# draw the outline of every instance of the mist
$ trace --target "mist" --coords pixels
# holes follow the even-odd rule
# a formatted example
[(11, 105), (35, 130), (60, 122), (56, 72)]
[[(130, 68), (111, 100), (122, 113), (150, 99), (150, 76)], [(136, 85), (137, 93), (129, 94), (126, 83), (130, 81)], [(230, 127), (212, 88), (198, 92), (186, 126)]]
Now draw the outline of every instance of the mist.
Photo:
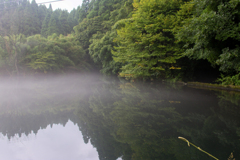
[(9, 104), (16, 105), (19, 107), (25, 103), (41, 101), (62, 99), (69, 100), (76, 98), (78, 96), (85, 96), (89, 95), (91, 91), (89, 86), (93, 86), (97, 84), (100, 77), (99, 74), (67, 74), (65, 75), (50, 75), (42, 76), (44, 75), (33, 77), (35, 76), (15, 77), (1, 77), (0, 82), (0, 99), (1, 103), (0, 107), (3, 108), (7, 106), (10, 107), (12, 106)]

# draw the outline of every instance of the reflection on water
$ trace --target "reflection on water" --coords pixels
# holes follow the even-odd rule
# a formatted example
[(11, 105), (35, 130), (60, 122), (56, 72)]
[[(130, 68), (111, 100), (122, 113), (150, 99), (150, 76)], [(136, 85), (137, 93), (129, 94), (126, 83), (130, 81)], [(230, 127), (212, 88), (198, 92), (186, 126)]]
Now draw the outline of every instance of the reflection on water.
[(235, 92), (218, 91), (190, 88), (186, 86), (170, 85), (157, 82), (153, 83), (141, 82), (130, 83), (126, 81), (98, 76), (99, 75), (66, 75), (64, 76), (29, 78), (24, 78), (16, 80), (1, 80), (0, 85), (0, 130), (2, 137), (0, 140), (0, 149), (5, 149), (5, 159), (56, 159), (71, 159), (93, 160), (97, 159), (104, 160), (130, 160), (134, 159), (139, 160), (153, 160), (157, 159), (174, 160), (185, 160), (190, 159), (199, 160), (212, 158), (192, 147), (188, 147), (186, 143), (176, 138), (179, 136), (184, 137), (193, 143), (220, 159), (227, 159), (232, 152), (236, 159), (239, 159), (240, 143), (240, 110), (239, 106), (240, 98), (240, 94)]
[(68, 160), (66, 159), (77, 160), (81, 159), (88, 160), (97, 160), (98, 156), (97, 151), (89, 144), (84, 144), (81, 132), (79, 132), (78, 126), (74, 125), (72, 121), (68, 121), (64, 126), (55, 124), (51, 126), (49, 125), (44, 129), (40, 129), (36, 135), (32, 132), (27, 135), (23, 134), (19, 138), (19, 135), (14, 135), (9, 141), (7, 136), (1, 136), (0, 143), (1, 159), (8, 160), (15, 160), (13, 159), (24, 160), (30, 159), (39, 160), (46, 160), (50, 159), (55, 160), (53, 159), (60, 160)]

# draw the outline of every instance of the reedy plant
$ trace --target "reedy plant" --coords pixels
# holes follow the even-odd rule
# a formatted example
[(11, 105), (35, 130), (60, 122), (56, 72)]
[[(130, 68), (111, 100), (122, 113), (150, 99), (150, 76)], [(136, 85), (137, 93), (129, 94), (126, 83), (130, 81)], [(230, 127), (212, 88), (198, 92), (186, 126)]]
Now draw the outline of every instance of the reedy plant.
[(199, 147), (188, 141), (186, 138), (182, 137), (177, 137), (180, 139), (186, 142), (187, 142), (187, 143), (190, 148), (190, 144), (191, 145), (199, 150), (204, 153), (217, 160), (220, 160), (209, 153), (203, 150)]

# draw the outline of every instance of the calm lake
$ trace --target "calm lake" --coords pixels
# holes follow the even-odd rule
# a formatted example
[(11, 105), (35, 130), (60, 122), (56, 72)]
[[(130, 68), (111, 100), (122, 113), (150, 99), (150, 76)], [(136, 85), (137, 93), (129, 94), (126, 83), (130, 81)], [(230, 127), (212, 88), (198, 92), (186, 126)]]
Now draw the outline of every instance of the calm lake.
[(236, 160), (240, 160), (240, 93), (220, 90), (210, 90), (181, 85), (175, 85), (159, 82), (138, 82), (130, 83), (129, 81), (95, 75), (55, 75), (57, 76), (38, 77), (0, 78), (0, 159), (5, 160), (209, 160), (214, 159), (192, 146), (188, 146), (187, 142), (177, 138), (180, 136), (185, 138), (195, 145), (221, 160), (228, 160), (233, 155)]

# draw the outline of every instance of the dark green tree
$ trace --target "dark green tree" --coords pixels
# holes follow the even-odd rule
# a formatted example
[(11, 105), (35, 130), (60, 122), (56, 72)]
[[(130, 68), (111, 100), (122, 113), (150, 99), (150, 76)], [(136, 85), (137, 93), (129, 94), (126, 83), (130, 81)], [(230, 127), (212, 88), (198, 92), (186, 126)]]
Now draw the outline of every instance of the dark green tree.
[(47, 9), (47, 13), (43, 21), (41, 31), (41, 35), (45, 36), (46, 38), (48, 35), (48, 26), (51, 18), (52, 12), (52, 8), (50, 3), (48, 10)]
[(41, 30), (42, 28), (43, 22), (48, 12), (48, 10), (45, 5), (40, 5), (38, 8), (38, 16), (40, 23), (40, 25), (39, 23)]
[(183, 54), (191, 58), (198, 59), (206, 59), (213, 65), (219, 65), (220, 70), (230, 75), (236, 74), (240, 72), (239, 53), (239, 26), (240, 18), (239, 14), (240, 2), (232, 0), (208, 0), (200, 1), (192, 0), (192, 1), (182, 6), (182, 9), (179, 13), (179, 17), (181, 17), (184, 25), (179, 29), (178, 36), (179, 41), (181, 41), (185, 43), (186, 50)]
[(61, 34), (61, 25), (59, 19), (59, 15), (61, 12), (62, 11), (58, 9), (58, 10), (53, 11), (53, 14), (52, 12), (51, 17), (49, 21), (48, 26), (47, 35), (52, 35), (53, 33), (60, 34)]
[(38, 6), (35, 1), (36, 0), (33, 0), (31, 4), (29, 2), (26, 6), (23, 13), (24, 19), (23, 30), (23, 34), (26, 35), (30, 35), (39, 34), (41, 31), (40, 21), (38, 15)]
[(70, 32), (73, 31), (73, 27), (77, 25), (78, 25), (78, 13), (76, 9), (74, 9), (68, 14), (67, 21), (67, 22), (69, 26), (69, 30)]
[(60, 13), (59, 20), (61, 26), (60, 27), (60, 33), (64, 35), (66, 35), (70, 33), (71, 33), (70, 26), (70, 25), (67, 20), (69, 14), (67, 10), (64, 10)]
[(78, 40), (79, 40), (85, 50), (88, 50), (90, 43), (89, 41), (93, 34), (97, 33), (99, 30), (101, 33), (101, 26), (102, 18), (99, 16), (95, 17), (90, 19), (86, 18), (78, 25), (74, 27), (74, 30)]
[(90, 0), (83, 0), (81, 7), (80, 6), (78, 13), (79, 11), (79, 23), (83, 21), (84, 18), (86, 18), (89, 8), (89, 6)]

